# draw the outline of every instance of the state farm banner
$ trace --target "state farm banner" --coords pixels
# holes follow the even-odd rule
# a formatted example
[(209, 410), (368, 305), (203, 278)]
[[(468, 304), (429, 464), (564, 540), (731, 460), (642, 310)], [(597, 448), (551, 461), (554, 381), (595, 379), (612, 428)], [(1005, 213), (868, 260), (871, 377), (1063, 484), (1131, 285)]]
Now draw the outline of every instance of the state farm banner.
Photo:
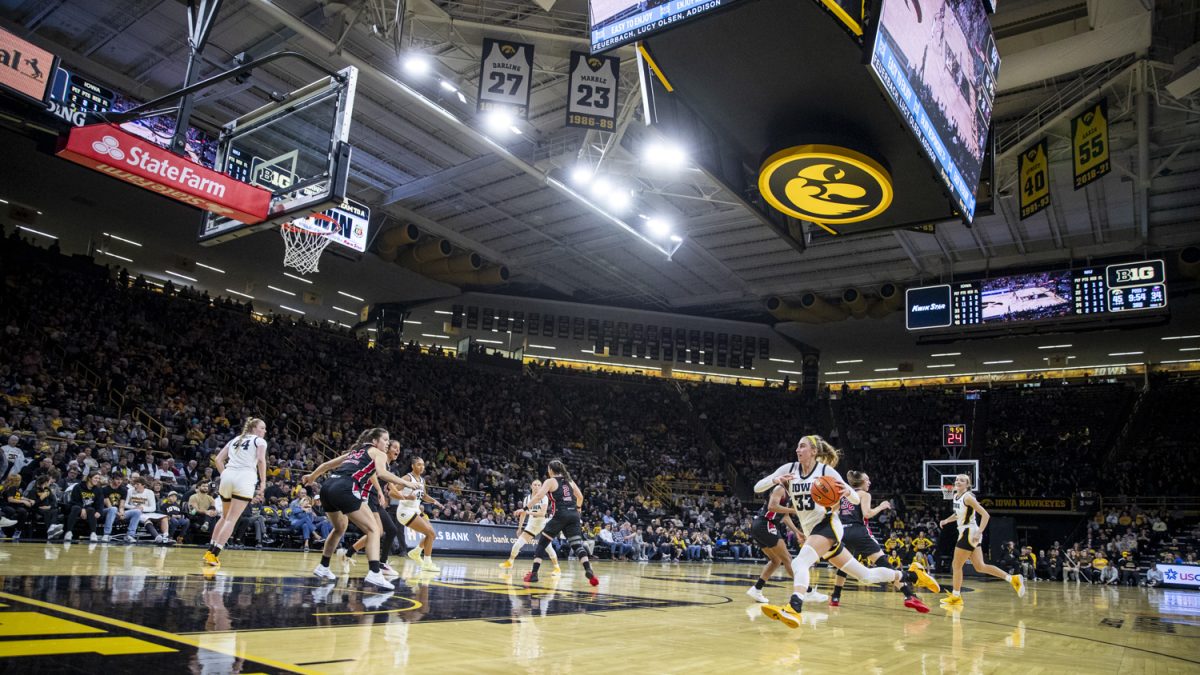
[(114, 125), (96, 124), (71, 129), (65, 139), (61, 139), (57, 156), (189, 205), (249, 224), (260, 223), (268, 217), (271, 195), (268, 190), (244, 183), (224, 174), (209, 169), (131, 134)]

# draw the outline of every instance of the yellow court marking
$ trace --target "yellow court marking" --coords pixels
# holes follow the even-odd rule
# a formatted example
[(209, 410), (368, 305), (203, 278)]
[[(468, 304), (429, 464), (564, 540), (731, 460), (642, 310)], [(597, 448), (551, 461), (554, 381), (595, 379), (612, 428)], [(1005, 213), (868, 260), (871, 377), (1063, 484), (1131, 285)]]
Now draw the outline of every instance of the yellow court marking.
[(58, 655), (84, 653), (95, 653), (105, 656), (174, 652), (179, 650), (131, 637), (123, 636), (108, 637), (66, 638), (6, 641), (0, 643), (0, 658)]
[(76, 609), (50, 603), (0, 591), (0, 598), (60, 612), (109, 625), (197, 648), (225, 654), (229, 656), (251, 660), (280, 669), (298, 673), (316, 675), (318, 671), (309, 670), (295, 665), (253, 655), (237, 649), (229, 649), (217, 644), (205, 644), (204, 641), (135, 624)]
[(377, 614), (399, 613), (413, 611), (423, 607), (422, 603), (413, 599), (404, 597), (396, 598), (412, 602), (412, 606), (404, 608), (383, 610), (360, 611), (314, 613), (313, 616), (351, 616)]
[(41, 636), (73, 634), (102, 633), (107, 631), (86, 625), (36, 612), (10, 611), (12, 612), (0, 612), (0, 637)]

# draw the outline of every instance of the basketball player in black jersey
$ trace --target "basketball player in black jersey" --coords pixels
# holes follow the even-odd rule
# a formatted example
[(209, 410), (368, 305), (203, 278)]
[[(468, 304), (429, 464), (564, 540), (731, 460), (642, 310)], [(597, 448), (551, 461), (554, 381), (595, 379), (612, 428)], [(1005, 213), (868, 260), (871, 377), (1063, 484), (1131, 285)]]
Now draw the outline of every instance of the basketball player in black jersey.
[(584, 495), (571, 478), (562, 461), (553, 459), (548, 465), (548, 478), (530, 498), (528, 503), (536, 503), (548, 495), (553, 515), (543, 529), (535, 551), (532, 570), (524, 576), (524, 582), (533, 583), (538, 582), (538, 572), (547, 548), (560, 532), (566, 536), (568, 544), (582, 563), (589, 582), (592, 586), (598, 586), (599, 582), (592, 569), (587, 549), (583, 544), (583, 535), (579, 510)]
[(321, 465), (312, 473), (301, 478), (304, 484), (310, 484), (326, 472), (333, 471), (332, 477), (322, 485), (320, 493), (322, 504), (333, 526), (333, 530), (326, 539), (320, 564), (314, 569), (314, 575), (329, 580), (336, 580), (336, 576), (329, 568), (331, 559), (345, 532), (349, 522), (353, 522), (368, 538), (366, 545), (369, 571), (365, 578), (367, 583), (385, 590), (394, 591), (394, 585), (382, 576), (379, 558), (380, 528), (369, 508), (361, 508), (367, 500), (372, 498), (373, 478), (377, 477), (386, 482), (412, 487), (411, 483), (391, 473), (387, 468), (389, 440), (389, 432), (381, 427), (362, 432), (351, 451)]
[[(846, 478), (849, 486), (857, 492), (860, 500), (859, 504), (853, 504), (847, 499), (842, 499), (839, 504), (838, 514), (843, 526), (842, 545), (865, 565), (891, 568), (884, 556), (882, 548), (872, 535), (867, 521), (882, 511), (892, 507), (886, 499), (877, 506), (873, 506), (870, 491), (870, 478), (863, 471), (847, 471)], [(921, 613), (928, 613), (929, 609), (914, 593), (911, 584), (900, 584), (900, 589), (905, 595), (904, 605)], [(840, 605), (840, 597), (848, 575), (839, 568), (836, 573), (835, 587), (829, 605), (836, 607)], [(883, 557), (883, 563), (876, 564)]]
[[(366, 501), (381, 530), (380, 547), (380, 568), (385, 577), (397, 577), (400, 575), (388, 563), (392, 545), (399, 532), (399, 526), (388, 507), (389, 501), (376, 477), (372, 482), (371, 497)], [(338, 550), (342, 558), (343, 570), (348, 573), (354, 563), (353, 556), (365, 548), (368, 538), (363, 534), (350, 548)], [(389, 467), (397, 460), (401, 450), (399, 441), (391, 440), (388, 445), (387, 456)]]
[[(784, 527), (792, 531), (801, 546), (806, 538), (796, 525), (791, 516), (797, 511), (789, 505), (790, 498), (786, 489), (777, 485), (770, 493), (768, 503), (762, 507), (752, 522), (751, 535), (768, 560), (766, 565), (753, 587), (747, 590), (747, 595), (760, 603), (769, 603), (768, 599), (763, 595), (762, 590), (773, 574), (781, 566), (790, 578), (792, 577), (791, 558), (783, 535)], [(810, 585), (804, 599), (820, 602), (828, 597), (818, 593)]]

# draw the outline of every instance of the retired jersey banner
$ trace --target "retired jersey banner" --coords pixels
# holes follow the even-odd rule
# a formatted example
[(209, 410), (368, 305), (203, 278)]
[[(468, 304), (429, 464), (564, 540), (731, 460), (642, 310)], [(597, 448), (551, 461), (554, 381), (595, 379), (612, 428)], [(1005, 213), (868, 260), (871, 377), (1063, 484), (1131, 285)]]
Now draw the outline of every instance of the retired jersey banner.
[(483, 44), (477, 108), (479, 112), (498, 110), (508, 110), (523, 119), (527, 119), (533, 72), (534, 45), (530, 44), (485, 38)]
[(567, 126), (614, 132), (617, 113), (617, 97), (619, 82), (619, 58), (610, 56), (592, 56), (583, 52), (571, 51), (567, 113)]
[(1019, 156), (1020, 219), (1024, 220), (1046, 208), (1050, 203), (1049, 176), (1047, 141), (1043, 138)]
[(1097, 104), (1071, 120), (1072, 155), (1074, 170), (1074, 188), (1077, 190), (1109, 173), (1111, 166), (1109, 151), (1109, 143), (1107, 105), (1106, 99), (1101, 99)]

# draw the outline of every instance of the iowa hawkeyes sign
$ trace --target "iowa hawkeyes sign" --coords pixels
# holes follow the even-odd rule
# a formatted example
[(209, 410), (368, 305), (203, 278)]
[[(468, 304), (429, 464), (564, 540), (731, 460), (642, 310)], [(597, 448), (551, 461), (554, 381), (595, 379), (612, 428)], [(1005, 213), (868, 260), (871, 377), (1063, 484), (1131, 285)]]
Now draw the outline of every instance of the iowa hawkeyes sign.
[(868, 220), (881, 214), (890, 206), (893, 196), (892, 180), (887, 170), (873, 159), (843, 147), (823, 145), (802, 145), (788, 148), (772, 155), (762, 164), (757, 185), (765, 200), (779, 211), (796, 218), (816, 223), (834, 234), (838, 234), (834, 227)]

